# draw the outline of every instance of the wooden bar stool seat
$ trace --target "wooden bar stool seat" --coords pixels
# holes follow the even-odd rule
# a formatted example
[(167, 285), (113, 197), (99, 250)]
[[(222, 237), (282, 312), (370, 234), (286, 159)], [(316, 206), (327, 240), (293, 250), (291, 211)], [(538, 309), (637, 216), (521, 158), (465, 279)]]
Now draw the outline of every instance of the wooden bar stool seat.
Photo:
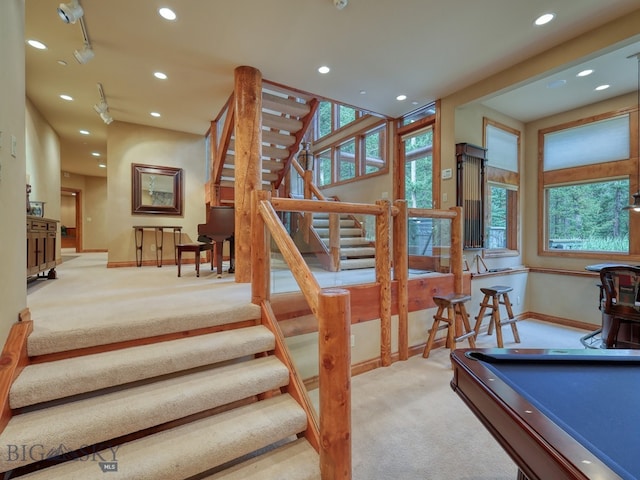
[[(468, 340), (470, 348), (475, 348), (475, 331), (470, 328), (469, 316), (466, 310), (465, 302), (471, 300), (471, 296), (464, 294), (454, 293), (443, 296), (434, 296), (433, 300), (438, 308), (431, 328), (429, 332), (429, 336), (423, 354), (423, 358), (428, 358), (438, 331), (447, 329), (447, 334), (445, 346), (452, 350), (455, 348), (456, 343), (464, 340)], [(457, 336), (456, 332), (461, 332)]]
[[(479, 289), (485, 295), (480, 305), (480, 310), (478, 314), (474, 328), (476, 335), (478, 334), (484, 317), (489, 316), (491, 317), (488, 328), (488, 335), (492, 335), (494, 328), (495, 328), (497, 340), (497, 347), (503, 348), (502, 326), (511, 325), (512, 332), (516, 343), (520, 343), (519, 335), (516, 324), (517, 320), (514, 316), (508, 294), (513, 288), (509, 286), (496, 285), (491, 287)], [(502, 320), (500, 314), (500, 305), (504, 305), (507, 313), (508, 319)]]
[(211, 269), (214, 270), (213, 251), (212, 253), (213, 243), (206, 243), (198, 242), (196, 243), (184, 243), (176, 245), (177, 253), (178, 277), (181, 277), (181, 270), (182, 256), (183, 252), (193, 252), (195, 255), (195, 260), (196, 276), (199, 277), (200, 273), (200, 254), (204, 251), (211, 251), (210, 258), (211, 256)]

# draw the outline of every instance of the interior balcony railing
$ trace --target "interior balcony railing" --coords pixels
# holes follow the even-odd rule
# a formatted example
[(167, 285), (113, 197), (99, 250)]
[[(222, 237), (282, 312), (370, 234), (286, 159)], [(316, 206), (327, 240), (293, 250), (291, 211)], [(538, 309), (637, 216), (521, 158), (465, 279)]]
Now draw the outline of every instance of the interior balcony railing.
[[(351, 324), (379, 320), (379, 351), (376, 355), (380, 366), (390, 366), (394, 352), (401, 361), (407, 359), (410, 351), (418, 343), (424, 344), (424, 339), (409, 339), (408, 311), (430, 308), (430, 294), (454, 290), (463, 291), (462, 272), (461, 209), (443, 210), (406, 209), (406, 201), (381, 200), (373, 204), (365, 204), (303, 199), (272, 198), (267, 191), (254, 191), (252, 206), (252, 301), (260, 306), (282, 337), (297, 333), (312, 333), (317, 343), (317, 359), (296, 359), (295, 348), (282, 347), (296, 373), (298, 397), (309, 414), (309, 433), (319, 449), (322, 478), (351, 478), (351, 405), (350, 382), (352, 366)], [(323, 213), (337, 217), (342, 214), (371, 216), (375, 225), (375, 267), (370, 279), (356, 284), (339, 284), (323, 286), (320, 270), (309, 264), (280, 219), (280, 212)], [(274, 264), (279, 272), (287, 270), (296, 288), (296, 292), (274, 295)], [(412, 287), (410, 277), (410, 257), (427, 257), (419, 267), (429, 266), (431, 274), (422, 269)], [(429, 219), (430, 228), (417, 229), (410, 243), (408, 224)], [(398, 315), (397, 348), (392, 344), (392, 315)], [(412, 289), (428, 291), (426, 295), (422, 292), (409, 300)], [(409, 245), (419, 250), (420, 255), (409, 255)], [(307, 317), (303, 323), (292, 321), (293, 328), (287, 327), (288, 321)]]

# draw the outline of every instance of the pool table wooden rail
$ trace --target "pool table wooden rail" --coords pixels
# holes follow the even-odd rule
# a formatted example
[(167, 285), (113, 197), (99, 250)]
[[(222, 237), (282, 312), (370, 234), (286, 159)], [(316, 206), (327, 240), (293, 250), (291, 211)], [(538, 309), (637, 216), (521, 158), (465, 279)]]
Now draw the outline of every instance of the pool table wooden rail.
[[(453, 376), (450, 385), (519, 467), (518, 479), (541, 480), (579, 479), (584, 480), (611, 480), (621, 478), (599, 459), (507, 384), (498, 378), (481, 362), (467, 356), (466, 352), (507, 352), (527, 354), (544, 354), (550, 351), (537, 349), (458, 349), (451, 353)], [(603, 353), (598, 351), (586, 351), (595, 355)]]

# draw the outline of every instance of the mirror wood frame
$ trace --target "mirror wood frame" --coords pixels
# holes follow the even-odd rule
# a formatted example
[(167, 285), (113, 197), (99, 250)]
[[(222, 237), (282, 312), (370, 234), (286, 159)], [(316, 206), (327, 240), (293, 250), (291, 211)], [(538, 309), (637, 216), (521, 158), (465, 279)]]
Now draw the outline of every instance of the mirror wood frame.
[[(157, 166), (140, 164), (132, 164), (132, 214), (146, 214), (175, 215), (179, 216), (183, 214), (183, 170), (180, 168)], [(152, 205), (143, 203), (143, 193), (142, 176), (146, 174), (149, 175), (158, 175), (171, 177), (173, 192), (173, 203), (170, 205)]]

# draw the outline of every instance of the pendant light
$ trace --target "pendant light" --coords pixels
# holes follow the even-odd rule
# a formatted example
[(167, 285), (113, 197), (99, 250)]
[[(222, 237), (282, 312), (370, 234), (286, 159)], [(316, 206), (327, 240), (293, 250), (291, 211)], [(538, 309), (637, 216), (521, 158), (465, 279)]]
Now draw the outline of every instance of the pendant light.
[(638, 128), (638, 136), (636, 139), (636, 166), (638, 169), (638, 180), (639, 184), (638, 186), (639, 190), (633, 196), (633, 203), (624, 207), (623, 210), (631, 210), (635, 212), (640, 212), (640, 141), (640, 52), (628, 57), (629, 58), (633, 58), (635, 57), (638, 63), (638, 74), (637, 97), (636, 123)]

